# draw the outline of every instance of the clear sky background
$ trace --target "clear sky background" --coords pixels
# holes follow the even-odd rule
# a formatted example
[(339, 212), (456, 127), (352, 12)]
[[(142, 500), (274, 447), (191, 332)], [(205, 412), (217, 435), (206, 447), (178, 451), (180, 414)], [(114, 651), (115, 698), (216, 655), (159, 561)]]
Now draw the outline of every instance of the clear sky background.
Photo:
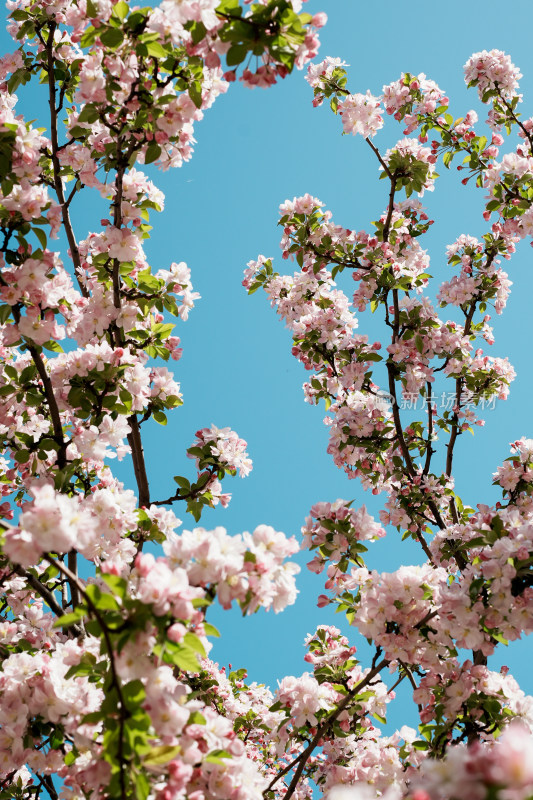
[[(233, 85), (196, 127), (197, 146), (192, 161), (179, 170), (149, 174), (166, 194), (165, 213), (153, 217), (154, 231), (146, 250), (154, 270), (177, 260), (189, 263), (195, 289), (203, 295), (187, 322), (177, 324), (185, 355), (174, 367), (184, 395), (184, 406), (170, 415), (168, 427), (146, 426), (145, 447), (153, 499), (161, 499), (175, 492), (174, 474), (192, 475), (193, 464), (184, 455), (198, 428), (213, 424), (233, 427), (248, 443), (255, 469), (247, 479), (227, 479), (223, 487), (234, 495), (228, 509), (206, 510), (200, 524), (209, 529), (221, 524), (235, 534), (264, 522), (296, 536), (314, 502), (344, 498), (366, 506), (377, 516), (385, 497), (374, 498), (336, 469), (326, 451), (328, 435), (322, 408), (305, 405), (301, 386), (307, 374), (291, 355), (291, 339), (261, 291), (249, 298), (240, 283), (246, 262), (261, 253), (276, 256), (275, 266), (281, 273), (297, 268), (279, 257), (278, 205), (286, 199), (308, 192), (320, 198), (333, 213), (335, 222), (354, 229), (368, 228), (386, 207), (386, 188), (370, 150), (361, 138), (341, 137), (341, 122), (325, 107), (312, 109), (312, 91), (299, 72), (267, 91)], [(452, 0), (443, 7), (400, 4), (386, 0), (377, 5), (355, 0), (308, 0), (309, 12), (326, 11), (330, 20), (321, 33), (321, 55), (339, 56), (349, 64), (350, 91), (378, 93), (402, 72), (425, 73), (447, 91), (456, 118), (472, 107), (485, 117), (474, 90), (465, 90), (462, 67), (473, 52), (498, 48), (510, 54), (523, 73), (524, 117), (533, 115), (532, 9), (530, 0), (517, 0), (505, 5), (489, 0), (483, 6)], [(496, 343), (488, 350), (492, 355), (509, 356), (518, 374), (509, 400), (486, 413), (486, 427), (460, 437), (456, 450), (456, 485), (469, 505), (496, 501), (498, 494), (491, 485), (492, 473), (509, 453), (508, 442), (533, 433), (530, 421), (533, 392), (531, 369), (531, 248), (524, 242), (508, 267), (514, 290), (505, 313), (495, 321)], [(336, 615), (316, 608), (316, 598), (323, 590), (323, 577), (311, 575), (304, 567), (309, 555), (300, 555), (299, 601), (281, 615), (263, 612), (243, 620), (238, 612), (212, 611), (210, 618), (223, 632), (211, 655), (222, 664), (248, 667), (250, 679), (274, 686), (280, 677), (305, 671), (303, 638), (319, 624), (339, 624), (359, 648), (368, 665), (371, 654), (365, 642)], [(480, 236), (484, 231), (482, 190), (462, 186), (454, 168), (437, 181), (435, 192), (423, 198), (435, 224), (422, 245), (430, 250), (434, 297), (441, 281), (450, 277), (443, 250), (462, 233)], [(392, 530), (382, 542), (371, 546), (367, 563), (383, 572), (420, 560), (419, 550)], [(529, 668), (533, 647), (526, 641), (502, 649), (489, 663), (493, 669), (507, 663), (527, 693), (533, 693)], [(97, 227), (102, 213), (87, 191), (74, 210), (79, 239)], [(29, 119), (45, 113), (46, 92), (41, 88), (22, 91), (20, 108)], [(383, 150), (403, 136), (402, 127), (389, 118), (374, 142)], [(395, 726), (414, 721), (407, 690), (389, 716)], [(360, 317), (359, 330), (387, 344), (385, 330), (366, 314)], [(121, 466), (118, 475), (134, 488), (132, 470)], [(174, 508), (188, 529), (195, 524), (181, 507)], [(0, 51), (13, 50), (11, 40), (1, 31)], [(352, 280), (342, 283), (353, 292)]]

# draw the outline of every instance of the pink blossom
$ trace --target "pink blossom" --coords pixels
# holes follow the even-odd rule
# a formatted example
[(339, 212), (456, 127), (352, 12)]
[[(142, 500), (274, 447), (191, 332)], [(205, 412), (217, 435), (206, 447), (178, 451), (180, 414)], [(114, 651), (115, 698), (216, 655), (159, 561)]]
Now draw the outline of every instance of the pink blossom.
[(360, 134), (366, 138), (370, 137), (372, 138), (383, 125), (383, 119), (380, 112), (380, 100), (367, 92), (366, 95), (359, 94), (349, 95), (340, 103), (338, 109), (342, 118), (343, 126), (344, 133)]

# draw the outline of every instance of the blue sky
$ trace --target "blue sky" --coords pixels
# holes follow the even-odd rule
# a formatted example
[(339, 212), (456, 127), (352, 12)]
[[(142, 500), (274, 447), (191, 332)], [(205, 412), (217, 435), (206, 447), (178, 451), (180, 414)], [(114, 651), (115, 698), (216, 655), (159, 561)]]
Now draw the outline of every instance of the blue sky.
[[(174, 370), (186, 404), (170, 416), (168, 427), (146, 427), (145, 444), (153, 498), (163, 498), (174, 492), (173, 474), (191, 474), (193, 465), (184, 455), (198, 428), (213, 424), (233, 427), (248, 443), (255, 469), (247, 479), (228, 479), (224, 487), (234, 495), (228, 510), (206, 511), (201, 524), (208, 529), (221, 524), (234, 534), (266, 522), (290, 535), (298, 534), (310, 507), (319, 500), (353, 499), (377, 515), (382, 504), (340, 473), (326, 453), (328, 430), (322, 423), (323, 409), (304, 404), (301, 386), (307, 375), (290, 354), (291, 338), (261, 293), (248, 298), (240, 282), (246, 262), (261, 253), (274, 256), (279, 271), (293, 269), (279, 257), (278, 204), (306, 191), (322, 199), (338, 224), (357, 229), (368, 228), (386, 206), (386, 188), (371, 152), (361, 138), (341, 137), (341, 124), (327, 108), (312, 109), (312, 92), (299, 72), (268, 91), (232, 86), (196, 127), (196, 155), (181, 170), (150, 174), (166, 195), (166, 211), (153, 219), (153, 237), (145, 249), (155, 269), (183, 259), (191, 268), (194, 287), (202, 296), (187, 322), (177, 324), (185, 354)], [(326, 10), (330, 19), (322, 34), (321, 56), (339, 56), (349, 64), (350, 91), (380, 93), (383, 85), (397, 79), (402, 71), (424, 72), (448, 92), (455, 117), (474, 107), (484, 119), (475, 91), (465, 89), (461, 67), (475, 50), (498, 48), (509, 53), (522, 72), (523, 114), (530, 117), (533, 104), (533, 70), (530, 35), (532, 15), (530, 0), (513, 0), (512, 17), (493, 0), (480, 5), (451, 1), (444, 10), (384, 1), (378, 7), (355, 0), (308, 0), (308, 11)], [(494, 321), (496, 342), (489, 351), (492, 355), (509, 356), (518, 374), (509, 400), (487, 413), (486, 427), (461, 437), (456, 449), (457, 485), (470, 505), (497, 500), (490, 475), (508, 454), (508, 442), (532, 434), (530, 412), (533, 398), (529, 314), (531, 250), (524, 242), (508, 267), (514, 290), (505, 313)], [(273, 684), (285, 674), (299, 674), (305, 669), (303, 639), (319, 623), (339, 623), (339, 617), (316, 607), (316, 597), (323, 589), (323, 581), (305, 570), (306, 554), (302, 554), (298, 604), (279, 615), (261, 613), (243, 621), (238, 613), (213, 612), (212, 619), (224, 634), (212, 653), (217, 661), (248, 667), (251, 680)], [(423, 198), (435, 223), (423, 246), (430, 250), (435, 295), (440, 282), (449, 276), (443, 248), (461, 233), (483, 234), (483, 191), (462, 186), (454, 169), (437, 181), (435, 192)], [(401, 544), (394, 530), (383, 541), (371, 547), (368, 563), (385, 572), (420, 559), (414, 544)], [(532, 645), (525, 641), (502, 651), (490, 665), (508, 664), (526, 692), (533, 692), (527, 682)], [(97, 226), (102, 211), (84, 194), (73, 211), (80, 239)], [(29, 119), (45, 112), (46, 95), (42, 86), (21, 95), (21, 108)], [(384, 150), (404, 134), (389, 117), (374, 143)], [(365, 314), (360, 319), (359, 330), (385, 342), (385, 331)], [(390, 716), (397, 726), (410, 719), (407, 693)], [(1, 31), (0, 51), (12, 50), (11, 40)], [(119, 474), (133, 488), (132, 472), (122, 467)], [(188, 528), (195, 522), (174, 508)], [(358, 634), (349, 634), (359, 648)]]

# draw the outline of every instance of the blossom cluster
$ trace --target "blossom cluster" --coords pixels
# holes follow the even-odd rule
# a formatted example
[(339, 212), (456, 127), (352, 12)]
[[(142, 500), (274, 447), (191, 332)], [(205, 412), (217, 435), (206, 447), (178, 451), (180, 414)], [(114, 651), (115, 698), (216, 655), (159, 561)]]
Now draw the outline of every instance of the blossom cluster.
[[(333, 603), (377, 650), (366, 679), (348, 639), (324, 625), (309, 637), (307, 661), (315, 672), (280, 683), (280, 701), (286, 710), (293, 704), (294, 725), (312, 726), (311, 751), (320, 743), (321, 755), (309, 756), (307, 771), (331, 800), (383, 797), (398, 800), (449, 800), (466, 794), (478, 798), (527, 798), (532, 790), (527, 764), (532, 702), (504, 668), (499, 674), (488, 669), (487, 660), (498, 646), (530, 633), (533, 550), (530, 533), (532, 508), (532, 440), (513, 441), (511, 455), (494, 473), (494, 483), (504, 491), (502, 501), (472, 509), (457, 493), (452, 472), (454, 452), (463, 433), (485, 423), (481, 412), (497, 399), (505, 400), (515, 373), (509, 359), (486, 354), (479, 341), (495, 342), (487, 307), (503, 313), (513, 283), (501, 266), (532, 231), (533, 125), (518, 114), (520, 72), (505, 53), (495, 50), (474, 54), (465, 66), (465, 80), (488, 106), (489, 137), (476, 133), (477, 113), (471, 110), (456, 119), (448, 112), (449, 98), (431, 79), (406, 73), (383, 89), (383, 96), (349, 92), (344, 62), (330, 57), (309, 68), (307, 81), (313, 89), (315, 107), (328, 98), (333, 112), (341, 115), (343, 132), (361, 133), (375, 156), (388, 187), (388, 205), (369, 231), (338, 226), (322, 202), (308, 194), (280, 206), (282, 258), (296, 260), (299, 272), (283, 276), (274, 271), (272, 259), (262, 256), (248, 264), (243, 283), (251, 294), (261, 287), (293, 335), (293, 353), (312, 374), (303, 386), (306, 401), (317, 404), (324, 399), (330, 436), (328, 450), (337, 466), (361, 480), (363, 487), (387, 495), (379, 520), (421, 545), (426, 563), (383, 572), (364, 566), (365, 544), (386, 534), (363, 507), (356, 512), (344, 501), (314, 505), (303, 529), (304, 545), (314, 551), (309, 569), (325, 576), (325, 592), (318, 597), (319, 608)], [(463, 233), (446, 247), (447, 268), (434, 292), (440, 309), (426, 296), (431, 280), (429, 255), (420, 242), (432, 223), (418, 198), (435, 187), (439, 160), (447, 168), (458, 155), (463, 185), (471, 181), (488, 192), (481, 216), (489, 230), (479, 239)], [(410, 682), (420, 715), (419, 735), (405, 728), (388, 739), (372, 727), (367, 714), (383, 717), (383, 708), (368, 709), (356, 696), (360, 685), (375, 688), (371, 679), (386, 666)], [(356, 330), (366, 309), (381, 313), (391, 342), (372, 344)], [(404, 138), (382, 153), (375, 137), (383, 122), (382, 108), (404, 126)], [(519, 135), (514, 151), (499, 153), (513, 126)], [(351, 298), (342, 274), (348, 271), (358, 286)], [(445, 458), (436, 466), (437, 441), (444, 440)], [(326, 691), (332, 684), (342, 695), (334, 701)], [(351, 701), (360, 707), (346, 716)]]
[(294, 577), (299, 571), (298, 564), (282, 561), (300, 549), (294, 537), (289, 539), (283, 534), (266, 525), (260, 525), (251, 534), (246, 532), (238, 536), (228, 536), (224, 528), (218, 527), (211, 531), (200, 528), (184, 532), (180, 535), (169, 535), (163, 546), (169, 564), (175, 567), (185, 568), (192, 585), (202, 587), (214, 586), (219, 601), (224, 608), (230, 608), (233, 601), (237, 601), (245, 614), (255, 613), (259, 607), (272, 608), (277, 612), (295, 602), (297, 593)]

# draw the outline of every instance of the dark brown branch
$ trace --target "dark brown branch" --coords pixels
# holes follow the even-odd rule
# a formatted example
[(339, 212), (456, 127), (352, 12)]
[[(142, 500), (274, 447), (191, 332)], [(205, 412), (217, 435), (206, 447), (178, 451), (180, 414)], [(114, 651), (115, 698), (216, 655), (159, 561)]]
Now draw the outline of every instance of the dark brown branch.
[(500, 100), (506, 108), (510, 116), (513, 120), (519, 127), (522, 131), (525, 137), (529, 143), (530, 149), (530, 153), (533, 154), (533, 137), (530, 131), (527, 130), (523, 123), (519, 120), (512, 107), (510, 103), (503, 97), (499, 86), (497, 81), (495, 81), (495, 86), (498, 92), (498, 96)]
[(39, 780), (40, 785), (46, 788), (47, 791), (51, 800), (58, 800), (58, 794), (54, 786), (52, 779), (50, 775), (40, 775), (39, 773), (35, 772), (36, 775)]
[[(150, 505), (150, 493), (139, 422), (135, 413), (127, 419), (131, 430), (127, 437), (132, 453), (132, 458), (138, 490), (140, 507), (146, 507)], [(125, 166), (130, 155), (131, 148), (128, 148), (125, 159), (122, 150), (122, 142), (119, 137), (116, 150), (117, 157), (116, 188), (113, 204), (113, 222), (115, 227), (120, 229), (122, 222), (123, 181)], [(113, 286), (113, 300), (115, 308), (121, 309), (120, 263), (118, 259), (114, 259), (112, 276)], [(118, 328), (115, 337), (117, 346), (123, 345)]]
[(368, 136), (365, 140), (370, 147), (378, 158), (379, 162), (389, 179), (393, 182), (393, 175), (390, 171), (389, 167), (383, 159), (377, 147), (376, 148)]
[(420, 544), (421, 544), (422, 548), (430, 563), (434, 565), (433, 562), (433, 557), (427, 543), (425, 538), (420, 528), (418, 528), (415, 535)]
[(431, 382), (427, 381), (426, 386), (426, 396), (428, 420), (428, 431), (426, 443), (426, 457), (423, 474), (428, 476), (431, 463), (431, 459), (434, 452), (431, 445), (433, 432), (433, 420), (432, 397), (432, 386)]
[[(17, 565), (13, 568), (19, 576), (24, 578), (31, 587), (46, 603), (54, 614), (59, 618), (64, 615), (64, 611), (55, 598), (52, 592), (40, 581), (31, 573), (25, 570), (21, 566)], [(68, 630), (75, 636), (81, 635), (81, 631), (76, 625), (72, 625)]]
[[(463, 376), (456, 379), (455, 408), (451, 423), (451, 430), (446, 453), (446, 475), (451, 476), (452, 473), (454, 449), (457, 438), (459, 434), (459, 412), (461, 405), (461, 399), (464, 383)], [(464, 334), (468, 336), (471, 332), (472, 321), (475, 311), (478, 298), (476, 297), (471, 301), (469, 310), (466, 315), (466, 319), (464, 329)], [(457, 524), (459, 520), (454, 498), (452, 497), (450, 501), (450, 509), (454, 523)]]
[(44, 600), (51, 610), (58, 618), (63, 616), (63, 610), (49, 589), (36, 578), (32, 573), (28, 572), (19, 565), (15, 565), (14, 570), (19, 576), (24, 578), (27, 582), (41, 597)]
[(59, 469), (63, 469), (67, 464), (66, 453), (67, 443), (64, 437), (60, 414), (52, 384), (41, 355), (36, 346), (28, 343), (27, 346), (38, 372), (43, 385), (44, 392), (49, 409), (54, 433), (54, 438), (59, 448), (57, 454), (57, 462)]
[(392, 174), (388, 171), (391, 183), (386, 221), (383, 230), (383, 241), (387, 243), (389, 234), (391, 221), (394, 208), (394, 200), (396, 188), (396, 173)]
[(50, 24), (48, 39), (46, 43), (50, 117), (50, 134), (52, 150), (51, 155), (53, 170), (55, 190), (62, 213), (63, 224), (65, 229), (75, 273), (80, 291), (83, 297), (89, 297), (89, 293), (84, 283), (80, 256), (69, 213), (69, 207), (72, 197), (66, 203), (65, 199), (61, 174), (61, 167), (58, 156), (59, 148), (57, 123), (56, 90), (54, 71), (54, 36), (57, 25), (53, 20)]
[(139, 422), (136, 415), (131, 415), (128, 420), (131, 430), (127, 437), (131, 448), (135, 476), (138, 488), (139, 498), (139, 507), (148, 507), (150, 504), (150, 493), (143, 448), (142, 443)]
[(0, 782), (0, 789), (3, 789), (7, 787), (10, 783), (12, 779), (15, 775), (17, 771), (18, 770), (15, 770), (11, 772), (1, 781)]
[[(119, 138), (117, 142), (117, 165), (115, 183), (115, 196), (113, 202), (113, 223), (116, 228), (120, 230), (122, 223), (122, 206), (123, 188), (124, 166), (122, 162), (122, 140)], [(113, 302), (116, 309), (121, 309), (120, 286), (120, 261), (116, 257), (113, 261), (112, 281), (113, 283)], [(122, 343), (116, 342), (120, 345)]]

